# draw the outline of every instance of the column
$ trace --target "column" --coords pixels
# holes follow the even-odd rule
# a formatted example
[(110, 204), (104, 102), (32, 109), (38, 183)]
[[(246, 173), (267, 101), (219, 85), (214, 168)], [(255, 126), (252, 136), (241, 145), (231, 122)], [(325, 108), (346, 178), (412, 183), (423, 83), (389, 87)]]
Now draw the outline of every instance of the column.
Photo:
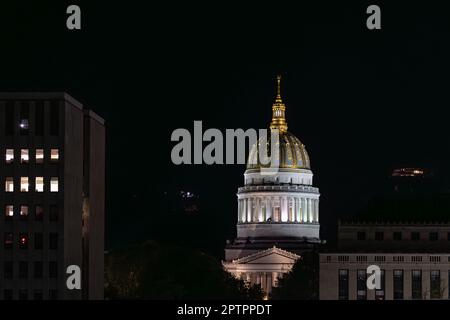
[(269, 198), (266, 198), (266, 222), (267, 220), (267, 219), (271, 218), (273, 222), (272, 213), (272, 200), (269, 196)]
[(299, 202), (300, 200), (300, 222), (304, 222), (304, 208), (303, 197), (300, 197)]
[(312, 214), (311, 199), (309, 198), (307, 198), (307, 214), (308, 212), (307, 217), (308, 217), (307, 221), (310, 222), (312, 221)]
[(309, 221), (308, 216), (309, 218), (308, 205), (308, 199), (306, 198), (304, 198), (305, 209), (305, 213), (303, 214), (305, 214), (304, 221), (307, 222)]
[[(386, 269), (385, 272), (385, 299), (388, 300), (393, 300), (393, 271), (391, 268), (390, 270)], [(424, 289), (425, 288), (422, 283), (422, 289)], [(422, 280), (423, 278), (424, 274), (422, 272)]]
[(247, 198), (247, 222), (252, 222), (252, 202), (251, 198)]
[(288, 208), (289, 202), (288, 204), (288, 198), (286, 196), (282, 198), (283, 200), (283, 201), (282, 220), (281, 218), (282, 222), (287, 222), (288, 220)]
[(291, 222), (292, 221), (291, 212), (291, 205), (290, 207), (291, 200), (290, 202), (291, 198), (292, 197), (287, 196), (286, 198), (287, 210), (287, 222)]
[(262, 216), (261, 199), (259, 196), (256, 200), (256, 214), (257, 222), (261, 222), (263, 221)]
[(272, 287), (276, 287), (277, 285), (278, 276), (278, 272), (272, 272)]
[(431, 276), (430, 270), (429, 270), (422, 268), (421, 267), (422, 273), (422, 295), (424, 300), (430, 300), (431, 296), (430, 291), (430, 274)]
[(267, 273), (267, 294), (270, 294), (272, 291), (273, 277), (273, 273), (269, 272), (271, 273)]
[(242, 200), (240, 199), (238, 199), (238, 223), (241, 223), (243, 219), (242, 214)]
[(298, 222), (298, 208), (297, 197), (293, 197), (294, 210), (293, 213), (293, 222)]
[(243, 203), (242, 203), (243, 205), (243, 209), (242, 207), (243, 211), (242, 213), (243, 215), (243, 222), (246, 223), (247, 221), (247, 202), (245, 197), (243, 200), (242, 198)]
[(357, 270), (351, 269), (349, 271), (348, 278), (349, 276), (348, 282), (349, 280), (349, 293), (348, 291), (349, 296), (349, 300), (356, 300), (357, 298)]
[(283, 206), (282, 197), (278, 197), (279, 199), (278, 198), (279, 207), (278, 218), (277, 216), (278, 221), (276, 222), (281, 222), (282, 220), (282, 216)]
[(412, 298), (412, 274), (411, 269), (407, 269), (405, 268), (403, 272), (403, 281), (404, 287), (403, 285), (404, 291), (404, 300), (411, 300)]
[(247, 215), (245, 212), (245, 203), (244, 199), (239, 199), (239, 200), (241, 204), (241, 208), (240, 211), (241, 209), (240, 215), (241, 213), (241, 222), (245, 222)]
[(315, 202), (315, 222), (317, 222), (318, 224), (319, 220), (319, 199), (316, 199)]
[(297, 201), (296, 197), (292, 197), (293, 204), (292, 211), (292, 222), (297, 222), (297, 204), (296, 199)]

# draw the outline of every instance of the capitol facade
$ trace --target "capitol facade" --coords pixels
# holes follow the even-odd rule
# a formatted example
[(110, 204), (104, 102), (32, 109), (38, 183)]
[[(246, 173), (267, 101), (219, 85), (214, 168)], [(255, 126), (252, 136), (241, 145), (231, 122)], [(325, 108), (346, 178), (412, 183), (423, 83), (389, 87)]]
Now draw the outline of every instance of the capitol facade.
[(250, 283), (259, 285), (268, 295), (277, 283), (278, 279), (291, 270), (293, 265), (301, 256), (303, 252), (316, 248), (321, 242), (319, 233), (320, 229), (319, 218), (319, 189), (313, 186), (313, 176), (309, 156), (304, 145), (296, 136), (289, 132), (285, 114), (286, 107), (282, 100), (280, 87), (281, 77), (277, 76), (277, 93), (275, 101), (272, 107), (272, 120), (270, 124), (270, 130), (278, 129), (279, 133), (277, 171), (269, 175), (263, 173), (262, 169), (271, 165), (263, 165), (259, 160), (259, 147), (262, 143), (266, 143), (270, 151), (270, 143), (262, 138), (251, 148), (244, 177), (244, 186), (239, 188), (237, 193), (238, 203), (237, 236), (234, 241), (228, 243), (225, 249), (225, 260), (223, 264), (226, 270), (237, 277)]

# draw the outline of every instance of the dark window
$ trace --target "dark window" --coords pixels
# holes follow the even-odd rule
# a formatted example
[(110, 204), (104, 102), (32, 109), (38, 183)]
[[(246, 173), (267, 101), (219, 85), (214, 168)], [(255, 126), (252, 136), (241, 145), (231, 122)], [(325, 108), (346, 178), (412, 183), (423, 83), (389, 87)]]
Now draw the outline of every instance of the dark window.
[(367, 290), (366, 292), (367, 286), (367, 271), (365, 270), (357, 270), (357, 300), (366, 300), (367, 298)]
[(45, 135), (44, 134), (44, 108), (43, 101), (36, 101), (35, 108), (35, 134), (39, 136)]
[(432, 241), (437, 241), (438, 239), (438, 233), (436, 232), (430, 232), (429, 235), (429, 240)]
[(393, 284), (394, 296), (394, 300), (403, 300), (404, 291), (403, 286), (404, 283), (403, 278), (403, 270), (394, 270), (393, 277)]
[(384, 239), (384, 233), (382, 232), (375, 232), (375, 240), (379, 241), (383, 241)]
[(24, 289), (20, 289), (22, 290), (19, 290), (19, 300), (28, 300), (28, 291)]
[(50, 111), (50, 134), (55, 136), (59, 135), (59, 112), (60, 108), (59, 105), (59, 101), (53, 101), (51, 102)]
[(28, 234), (25, 233), (21, 233), (19, 236), (19, 248), (22, 249), (28, 249)]
[(422, 271), (420, 270), (412, 270), (412, 299), (422, 299)]
[(366, 240), (366, 233), (364, 232), (357, 232), (357, 240)]
[(15, 121), (14, 112), (14, 102), (12, 101), (7, 101), (6, 104), (6, 112), (5, 117), (6, 115), (5, 124), (5, 135), (10, 136), (10, 135), (14, 135), (14, 125)]
[(50, 233), (49, 238), (49, 249), (54, 250), (58, 249), (58, 234), (56, 233)]
[(43, 234), (41, 233), (35, 233), (34, 238), (34, 245), (35, 250), (42, 250), (43, 248)]
[(35, 210), (35, 220), (38, 221), (43, 221), (44, 211), (44, 207), (41, 205), (36, 205)]
[(398, 241), (402, 240), (402, 233), (400, 232), (394, 232), (393, 235), (393, 239), (396, 241)]
[(58, 221), (58, 206), (56, 205), (51, 205), (50, 208), (49, 220), (52, 221)]
[(43, 262), (39, 261), (35, 261), (34, 264), (34, 278), (38, 278), (38, 279), (43, 277)]
[(13, 233), (9, 232), (4, 234), (4, 249), (8, 249), (6, 250), (12, 249), (13, 245)]
[(43, 291), (41, 290), (34, 290), (33, 297), (34, 300), (43, 300)]
[(5, 289), (4, 291), (4, 295), (3, 299), (6, 300), (13, 300), (13, 290), (9, 289)]
[(8, 261), (4, 262), (4, 278), (7, 279), (12, 279), (13, 277), (13, 262), (11, 261)]
[(380, 270), (381, 274), (381, 287), (380, 289), (376, 289), (375, 294), (375, 299), (378, 300), (385, 300), (385, 270)]
[(55, 261), (50, 261), (49, 264), (49, 277), (52, 278), (56, 278), (58, 276), (57, 269), (57, 262)]
[(420, 239), (420, 233), (418, 232), (411, 232), (411, 240), (415, 241), (419, 241)]
[(55, 289), (50, 289), (49, 292), (49, 300), (57, 300), (58, 298), (58, 291)]
[(22, 261), (20, 261), (19, 264), (19, 278), (25, 279), (28, 278), (28, 262)]
[(450, 241), (450, 232), (448, 232), (447, 235), (447, 240)]
[(349, 279), (348, 270), (344, 270), (340, 269), (338, 274), (339, 278), (338, 285), (338, 295), (339, 293), (338, 299), (341, 300), (348, 300), (349, 298)]
[(440, 299), (442, 298), (441, 293), (441, 284), (440, 271), (438, 270), (432, 270), (430, 273), (430, 298), (433, 299)]

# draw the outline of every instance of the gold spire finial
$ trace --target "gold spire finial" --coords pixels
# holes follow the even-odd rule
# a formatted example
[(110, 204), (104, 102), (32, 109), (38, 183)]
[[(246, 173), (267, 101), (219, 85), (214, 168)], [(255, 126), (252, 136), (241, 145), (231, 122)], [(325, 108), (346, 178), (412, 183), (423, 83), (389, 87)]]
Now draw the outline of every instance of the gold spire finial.
[(276, 97), (275, 102), (272, 107), (272, 120), (270, 125), (270, 129), (277, 129), (281, 132), (286, 132), (287, 130), (287, 123), (285, 117), (285, 109), (286, 109), (285, 105), (282, 101), (281, 94), (281, 75), (277, 75), (277, 93)]
[(282, 102), (281, 93), (281, 75), (277, 75), (277, 91), (276, 102)]

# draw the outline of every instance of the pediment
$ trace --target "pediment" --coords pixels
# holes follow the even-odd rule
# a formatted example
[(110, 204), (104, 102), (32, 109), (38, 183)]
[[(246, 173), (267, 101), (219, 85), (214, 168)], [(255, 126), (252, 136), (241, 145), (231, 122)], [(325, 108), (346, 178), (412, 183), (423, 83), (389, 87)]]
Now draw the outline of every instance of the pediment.
[(292, 264), (301, 257), (300, 256), (288, 251), (287, 251), (274, 247), (267, 250), (261, 251), (239, 259), (233, 261), (233, 263), (246, 264), (246, 263), (257, 264)]

